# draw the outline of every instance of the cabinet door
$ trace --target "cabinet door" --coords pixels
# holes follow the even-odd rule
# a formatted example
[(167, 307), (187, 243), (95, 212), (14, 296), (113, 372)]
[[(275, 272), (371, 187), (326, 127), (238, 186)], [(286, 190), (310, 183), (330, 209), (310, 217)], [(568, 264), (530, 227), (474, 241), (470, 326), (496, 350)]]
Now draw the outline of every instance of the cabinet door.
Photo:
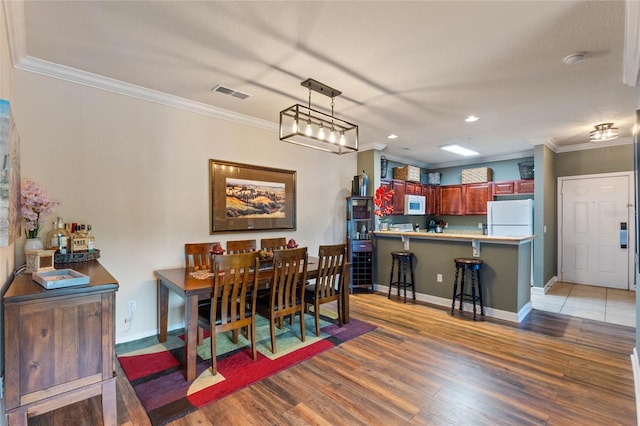
[(424, 185), (422, 188), (422, 195), (425, 196), (426, 202), (425, 215), (434, 215), (438, 213), (437, 204), (437, 198), (438, 191), (437, 193), (436, 187)]
[(464, 185), (464, 198), (465, 214), (470, 215), (482, 215), (487, 213), (487, 201), (493, 200), (492, 183), (480, 183), (478, 184), (470, 184)]
[(520, 194), (530, 194), (534, 193), (534, 180), (517, 180), (519, 181), (515, 181), (515, 193)]
[(463, 185), (449, 185), (445, 186), (439, 187), (439, 193), (440, 203), (439, 214), (444, 215), (464, 215), (463, 196)]
[(409, 182), (405, 182), (405, 194), (416, 195), (422, 195), (422, 185), (418, 183)]
[(493, 185), (494, 195), (510, 195), (514, 194), (514, 181), (503, 181), (501, 182), (494, 182)]
[(394, 190), (393, 203), (393, 215), (400, 215), (404, 214), (404, 206), (405, 186), (405, 182), (397, 180), (392, 180), (392, 189)]

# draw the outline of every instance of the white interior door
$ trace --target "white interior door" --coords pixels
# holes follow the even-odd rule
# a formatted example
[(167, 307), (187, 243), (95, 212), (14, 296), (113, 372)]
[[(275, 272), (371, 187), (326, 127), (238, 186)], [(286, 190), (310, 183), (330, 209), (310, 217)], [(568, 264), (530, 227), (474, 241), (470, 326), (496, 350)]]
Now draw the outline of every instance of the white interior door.
[(631, 235), (629, 188), (631, 183), (629, 176), (620, 176), (571, 179), (564, 179), (560, 188), (561, 206), (561, 225), (560, 229), (561, 247), (561, 281), (616, 288), (629, 289), (629, 254), (632, 250), (631, 241), (627, 241), (627, 247), (621, 247), (621, 224), (625, 224), (630, 229), (626, 232)]

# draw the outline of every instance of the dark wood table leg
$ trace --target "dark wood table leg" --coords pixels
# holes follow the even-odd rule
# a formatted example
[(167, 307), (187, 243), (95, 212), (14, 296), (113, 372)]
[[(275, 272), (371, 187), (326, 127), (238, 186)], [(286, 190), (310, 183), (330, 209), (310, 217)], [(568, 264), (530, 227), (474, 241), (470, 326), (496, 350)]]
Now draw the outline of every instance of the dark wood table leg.
[(168, 317), (169, 289), (165, 285), (164, 286), (159, 278), (157, 281), (157, 286), (158, 294), (157, 298), (158, 302), (158, 322), (159, 332), (158, 339), (161, 343), (167, 341)]
[(350, 287), (351, 279), (350, 268), (347, 268), (346, 277), (345, 289), (342, 293), (343, 300), (342, 301), (342, 305), (343, 313), (342, 311), (343, 319), (344, 323), (349, 323), (349, 301), (350, 291), (348, 290), (351, 286)]
[(188, 296), (185, 301), (185, 335), (186, 379), (187, 381), (191, 381), (195, 380), (196, 376), (197, 350), (197, 331), (198, 301), (198, 296)]

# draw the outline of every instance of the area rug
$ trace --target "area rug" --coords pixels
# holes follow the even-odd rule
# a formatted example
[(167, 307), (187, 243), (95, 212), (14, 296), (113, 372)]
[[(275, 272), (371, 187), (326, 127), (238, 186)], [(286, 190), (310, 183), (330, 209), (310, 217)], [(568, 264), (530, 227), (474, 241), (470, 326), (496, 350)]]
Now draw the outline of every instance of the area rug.
[(256, 324), (258, 361), (252, 360), (248, 341), (241, 334), (237, 345), (233, 345), (229, 333), (218, 334), (216, 343), (218, 352), (217, 365), (218, 375), (212, 376), (211, 369), (210, 337), (206, 337), (202, 345), (198, 347), (197, 378), (192, 382), (186, 382), (184, 376), (184, 344), (182, 330), (170, 332), (166, 343), (159, 344), (156, 336), (117, 345), (116, 352), (122, 368), (146, 411), (153, 425), (163, 425), (208, 404), (349, 340), (375, 329), (371, 324), (351, 318), (349, 323), (340, 328), (332, 314), (321, 310), (321, 336), (315, 336), (315, 323), (312, 315), (305, 315), (305, 342), (301, 342), (298, 316), (292, 327), (286, 320), (284, 330), (277, 329), (277, 354), (271, 354), (269, 321), (258, 315)]

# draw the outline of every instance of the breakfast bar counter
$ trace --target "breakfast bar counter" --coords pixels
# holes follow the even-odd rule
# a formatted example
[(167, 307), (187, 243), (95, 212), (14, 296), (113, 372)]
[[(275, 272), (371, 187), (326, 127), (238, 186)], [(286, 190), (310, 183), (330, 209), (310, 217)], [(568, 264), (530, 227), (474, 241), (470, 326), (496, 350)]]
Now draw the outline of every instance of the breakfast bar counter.
[(524, 237), (503, 237), (483, 235), (470, 232), (447, 232), (443, 233), (423, 232), (378, 231), (374, 233), (375, 259), (375, 280), (380, 290), (388, 291), (392, 251), (409, 250), (415, 254), (414, 264), (416, 284), (416, 299), (431, 303), (451, 307), (455, 270), (454, 257), (478, 258), (484, 262), (480, 272), (482, 281), (485, 310), (485, 315), (516, 322), (522, 321), (531, 310), (530, 294), (531, 278), (531, 259), (533, 235)]

